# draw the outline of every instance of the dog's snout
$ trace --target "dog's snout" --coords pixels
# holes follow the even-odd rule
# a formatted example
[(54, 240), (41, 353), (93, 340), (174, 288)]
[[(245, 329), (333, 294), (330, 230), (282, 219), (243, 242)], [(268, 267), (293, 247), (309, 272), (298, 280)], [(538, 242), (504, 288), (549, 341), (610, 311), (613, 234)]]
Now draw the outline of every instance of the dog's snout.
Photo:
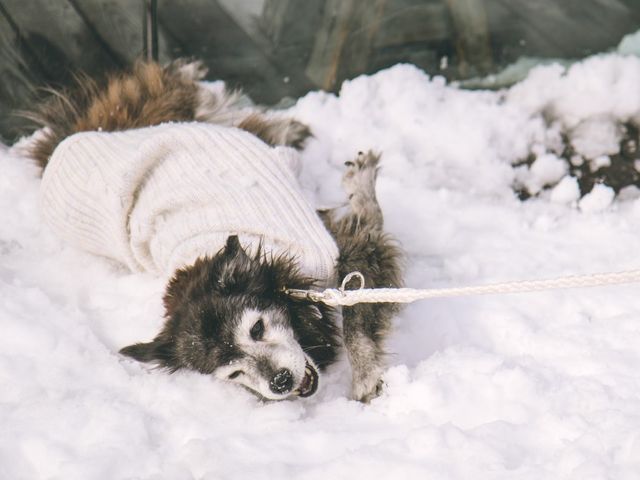
[(292, 388), (293, 384), (293, 376), (291, 371), (285, 368), (284, 368), (275, 373), (269, 384), (271, 391), (277, 394), (281, 394), (289, 392)]

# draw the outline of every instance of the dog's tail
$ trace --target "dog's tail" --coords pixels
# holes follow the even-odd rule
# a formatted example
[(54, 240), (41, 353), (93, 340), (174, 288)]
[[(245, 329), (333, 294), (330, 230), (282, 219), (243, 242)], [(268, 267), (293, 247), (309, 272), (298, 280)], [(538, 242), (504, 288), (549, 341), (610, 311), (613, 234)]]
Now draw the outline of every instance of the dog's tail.
[(43, 129), (40, 135), (36, 135), (28, 150), (29, 155), (44, 169), (55, 148), (65, 138), (80, 131), (116, 131), (155, 125), (169, 121), (205, 121), (230, 125), (229, 108), (238, 98), (238, 94), (225, 92), (215, 93), (198, 84), (207, 72), (200, 62), (189, 63), (178, 60), (164, 66), (151, 62), (137, 62), (130, 72), (111, 75), (101, 81), (92, 79), (83, 74), (76, 74), (73, 88), (64, 90), (46, 89), (50, 97), (35, 110), (20, 113)]

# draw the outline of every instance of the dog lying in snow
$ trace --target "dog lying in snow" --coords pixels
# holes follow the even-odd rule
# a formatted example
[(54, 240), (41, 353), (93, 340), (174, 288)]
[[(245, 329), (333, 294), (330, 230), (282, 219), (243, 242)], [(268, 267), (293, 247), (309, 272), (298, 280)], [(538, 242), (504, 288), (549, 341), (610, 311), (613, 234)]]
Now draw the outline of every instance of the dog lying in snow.
[[(295, 120), (234, 108), (235, 94), (214, 93), (198, 84), (205, 72), (199, 63), (175, 62), (162, 67), (153, 63), (140, 63), (129, 73), (112, 76), (102, 83), (80, 76), (76, 91), (56, 92), (30, 117), (46, 128), (35, 139), (30, 153), (43, 169), (42, 194), (43, 216), (58, 234), (80, 248), (119, 261), (135, 271), (147, 271), (170, 278), (164, 297), (166, 322), (154, 340), (125, 347), (120, 352), (141, 362), (154, 362), (171, 371), (190, 369), (241, 385), (265, 399), (280, 400), (294, 396), (307, 397), (317, 392), (321, 371), (335, 361), (339, 345), (338, 310), (289, 296), (283, 290), (330, 286), (353, 270), (363, 273), (366, 287), (399, 287), (399, 250), (383, 231), (382, 215), (374, 193), (379, 156), (369, 152), (346, 163), (343, 185), (349, 198), (349, 212), (340, 216), (335, 211), (314, 212), (301, 194), (291, 168), (311, 131)], [(342, 308), (342, 337), (353, 371), (352, 397), (366, 402), (379, 393), (384, 362), (383, 343), (396, 307), (389, 304), (365, 304)]]

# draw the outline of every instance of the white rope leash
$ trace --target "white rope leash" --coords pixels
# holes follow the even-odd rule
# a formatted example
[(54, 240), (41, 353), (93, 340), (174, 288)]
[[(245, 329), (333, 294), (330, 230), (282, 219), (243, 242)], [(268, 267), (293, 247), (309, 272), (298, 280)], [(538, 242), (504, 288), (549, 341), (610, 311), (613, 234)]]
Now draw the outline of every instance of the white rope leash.
[[(425, 289), (399, 288), (380, 288), (370, 289), (364, 288), (364, 276), (359, 272), (353, 272), (344, 277), (341, 288), (335, 289), (326, 289), (322, 291), (291, 289), (286, 289), (285, 293), (295, 298), (321, 302), (331, 306), (351, 306), (358, 303), (410, 303), (421, 299), (477, 295), (521, 293), (571, 288), (578, 288), (635, 283), (640, 282), (640, 269), (619, 272), (559, 277), (555, 279), (547, 279), (509, 282), (477, 286)], [(353, 290), (346, 290), (346, 284), (355, 277), (360, 279), (360, 288)]]

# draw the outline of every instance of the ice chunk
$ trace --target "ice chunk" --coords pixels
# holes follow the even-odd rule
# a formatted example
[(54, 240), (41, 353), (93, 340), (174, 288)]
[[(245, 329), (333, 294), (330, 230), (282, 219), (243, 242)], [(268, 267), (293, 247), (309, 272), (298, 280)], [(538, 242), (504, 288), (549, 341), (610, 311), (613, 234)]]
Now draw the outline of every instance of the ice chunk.
[(606, 210), (611, 204), (615, 196), (615, 192), (612, 188), (602, 184), (596, 184), (591, 191), (580, 200), (579, 205), (580, 209), (584, 212), (591, 213), (597, 213)]
[(529, 193), (534, 194), (538, 193), (543, 187), (553, 185), (559, 181), (562, 177), (566, 175), (568, 167), (566, 162), (555, 155), (550, 153), (539, 155), (529, 169), (529, 174), (525, 181), (525, 184)]
[(550, 196), (550, 200), (555, 203), (568, 204), (578, 200), (580, 196), (580, 189), (576, 178), (568, 175), (567, 174), (553, 189)]
[(593, 159), (601, 156), (614, 154), (619, 152), (619, 146), (622, 135), (620, 128), (614, 120), (609, 118), (597, 118), (595, 119), (589, 119), (579, 124), (573, 131), (571, 135), (571, 142), (577, 153), (584, 157)]

